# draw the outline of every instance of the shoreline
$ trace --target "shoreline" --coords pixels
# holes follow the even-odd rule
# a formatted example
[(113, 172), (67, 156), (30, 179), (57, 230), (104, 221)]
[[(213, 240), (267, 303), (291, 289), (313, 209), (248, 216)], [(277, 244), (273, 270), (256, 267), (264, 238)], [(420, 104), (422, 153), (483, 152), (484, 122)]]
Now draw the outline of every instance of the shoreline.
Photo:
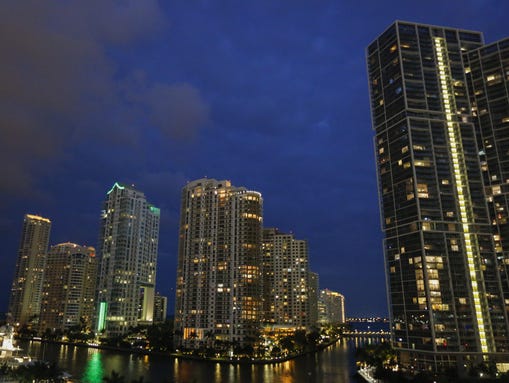
[(171, 357), (178, 359), (189, 360), (211, 363), (232, 364), (236, 365), (239, 364), (265, 365), (278, 364), (304, 356), (320, 352), (339, 342), (343, 338), (339, 337), (325, 344), (317, 345), (315, 349), (279, 358), (271, 359), (256, 359), (243, 357), (235, 358), (211, 358), (172, 352), (166, 352), (116, 347), (104, 345), (81, 343), (76, 343), (65, 341), (47, 340), (41, 339), (19, 338), (19, 340), (26, 341), (64, 345), (118, 352), (137, 355), (149, 355)]

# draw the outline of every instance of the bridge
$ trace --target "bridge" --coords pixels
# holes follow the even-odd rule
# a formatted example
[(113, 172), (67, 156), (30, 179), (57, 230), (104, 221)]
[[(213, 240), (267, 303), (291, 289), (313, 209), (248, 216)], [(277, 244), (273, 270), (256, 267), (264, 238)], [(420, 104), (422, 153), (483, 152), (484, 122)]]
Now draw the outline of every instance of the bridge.
[(390, 337), (390, 333), (391, 332), (382, 330), (378, 331), (362, 331), (355, 330), (351, 331), (345, 331), (342, 333), (343, 337), (348, 338), (380, 338), (387, 339), (387, 341)]

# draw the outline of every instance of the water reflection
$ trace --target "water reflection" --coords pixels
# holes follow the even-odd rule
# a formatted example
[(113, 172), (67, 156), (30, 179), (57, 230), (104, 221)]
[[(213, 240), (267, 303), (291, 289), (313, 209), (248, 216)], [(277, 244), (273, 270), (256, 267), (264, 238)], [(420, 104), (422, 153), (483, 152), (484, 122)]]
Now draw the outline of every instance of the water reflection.
[(223, 364), (190, 360), (179, 360), (174, 358), (162, 356), (133, 355), (104, 350), (90, 349), (80, 347), (51, 344), (42, 345), (38, 343), (29, 344), (25, 351), (40, 359), (44, 352), (45, 360), (57, 362), (59, 366), (83, 383), (102, 383), (105, 376), (110, 376), (112, 369), (119, 373), (129, 381), (143, 377), (145, 382), (158, 383), (162, 382), (181, 383), (234, 383), (238, 382), (247, 383), (269, 382), (278, 383), (328, 382), (341, 383), (349, 383), (354, 370), (353, 361), (354, 343), (341, 342), (322, 352), (305, 356), (292, 360), (272, 365), (245, 365)]
[(101, 383), (103, 380), (103, 366), (101, 358), (102, 358), (100, 352), (96, 352), (92, 354), (85, 367), (85, 370), (83, 374), (82, 381), (86, 383)]

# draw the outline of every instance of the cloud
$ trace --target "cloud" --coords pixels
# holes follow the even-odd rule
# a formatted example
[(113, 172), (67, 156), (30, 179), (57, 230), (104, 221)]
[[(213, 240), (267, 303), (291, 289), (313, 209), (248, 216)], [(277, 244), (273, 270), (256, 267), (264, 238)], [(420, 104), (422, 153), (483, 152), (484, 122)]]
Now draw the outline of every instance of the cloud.
[(162, 133), (172, 138), (185, 139), (189, 139), (194, 138), (201, 127), (209, 121), (209, 108), (197, 89), (186, 83), (172, 85), (160, 84), (155, 85), (145, 94), (145, 101), (149, 108), (151, 121), (160, 128)]
[(140, 91), (135, 82), (131, 84), (136, 89), (125, 89), (125, 82), (112, 52), (134, 49), (145, 39), (155, 38), (169, 25), (157, 0), (114, 0), (66, 1), (52, 0), (41, 2), (35, 0), (19, 1), (4, 1), (0, 10), (0, 45), (3, 49), (0, 64), (0, 164), (0, 195), (17, 195), (25, 193), (45, 175), (55, 171), (59, 161), (82, 142), (92, 143), (95, 150), (102, 145), (114, 145), (128, 149), (138, 144), (143, 122), (149, 120), (168, 138), (177, 140), (195, 137), (198, 129), (208, 118), (208, 108), (197, 90), (189, 85), (145, 84), (141, 92), (143, 96), (133, 104), (125, 95)]

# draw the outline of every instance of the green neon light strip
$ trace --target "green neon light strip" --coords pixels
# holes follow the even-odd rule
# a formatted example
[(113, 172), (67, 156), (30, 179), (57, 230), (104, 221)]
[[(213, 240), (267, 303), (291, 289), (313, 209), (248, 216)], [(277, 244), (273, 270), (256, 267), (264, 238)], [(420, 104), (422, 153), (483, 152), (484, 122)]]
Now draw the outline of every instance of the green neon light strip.
[(121, 189), (119, 190), (125, 189), (125, 187), (121, 185), (117, 182), (115, 182), (115, 183), (112, 187), (107, 193), (108, 194), (109, 194), (116, 188)]
[(152, 213), (156, 215), (160, 215), (160, 209), (154, 206), (150, 205), (149, 208)]
[(97, 328), (98, 332), (100, 332), (104, 330), (106, 326), (107, 303), (108, 302), (101, 302), (99, 306), (99, 315)]

